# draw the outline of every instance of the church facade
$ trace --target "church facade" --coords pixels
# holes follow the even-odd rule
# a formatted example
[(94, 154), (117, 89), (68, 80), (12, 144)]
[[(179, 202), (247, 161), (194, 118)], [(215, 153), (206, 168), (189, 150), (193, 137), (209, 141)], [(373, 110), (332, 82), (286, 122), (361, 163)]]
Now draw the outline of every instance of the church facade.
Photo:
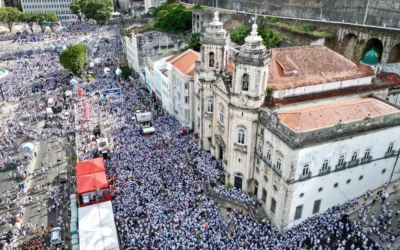
[(356, 64), (323, 46), (306, 46), (266, 50), (257, 32), (257, 25), (253, 24), (251, 34), (245, 39), (245, 43), (235, 55), (229, 55), (229, 37), (215, 12), (214, 18), (201, 38), (200, 59), (195, 63), (194, 86), (195, 133), (199, 134), (198, 147), (211, 152), (220, 161), (226, 173), (225, 179), (235, 187), (251, 194), (262, 202), (262, 206), (268, 217), (280, 230), (284, 231), (312, 216), (322, 213), (329, 208), (360, 196), (400, 177), (398, 162), (400, 143), (400, 111), (398, 107), (386, 101), (389, 85), (375, 83), (373, 71), (366, 66)]

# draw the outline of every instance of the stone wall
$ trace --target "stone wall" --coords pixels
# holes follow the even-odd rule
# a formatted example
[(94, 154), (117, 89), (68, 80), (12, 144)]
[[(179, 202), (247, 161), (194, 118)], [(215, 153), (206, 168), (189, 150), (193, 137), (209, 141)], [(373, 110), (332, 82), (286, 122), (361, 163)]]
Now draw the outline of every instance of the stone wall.
[(388, 27), (400, 27), (400, 0), (371, 1), (357, 0), (267, 0), (261, 1), (239, 0), (184, 0), (181, 2), (194, 3), (200, 3), (206, 6), (215, 6), (218, 1), (218, 7), (221, 8), (239, 11), (244, 11), (262, 13), (270, 15), (279, 16), (310, 19), (350, 22), (353, 23), (363, 23), (367, 7), (367, 2), (370, 2), (368, 10), (367, 21), (368, 24), (382, 26), (385, 22)]

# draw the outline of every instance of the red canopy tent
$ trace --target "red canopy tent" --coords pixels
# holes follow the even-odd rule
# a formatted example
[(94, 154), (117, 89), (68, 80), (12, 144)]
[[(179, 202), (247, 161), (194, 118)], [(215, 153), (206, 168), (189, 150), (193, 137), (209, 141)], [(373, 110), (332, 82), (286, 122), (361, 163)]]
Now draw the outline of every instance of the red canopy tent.
[(82, 194), (95, 191), (97, 189), (106, 189), (108, 188), (108, 184), (106, 175), (104, 171), (102, 172), (94, 173), (85, 175), (77, 176), (77, 180), (78, 194)]
[(103, 172), (105, 171), (104, 161), (105, 160), (101, 157), (93, 159), (77, 162), (76, 165), (76, 176), (80, 176), (94, 173)]

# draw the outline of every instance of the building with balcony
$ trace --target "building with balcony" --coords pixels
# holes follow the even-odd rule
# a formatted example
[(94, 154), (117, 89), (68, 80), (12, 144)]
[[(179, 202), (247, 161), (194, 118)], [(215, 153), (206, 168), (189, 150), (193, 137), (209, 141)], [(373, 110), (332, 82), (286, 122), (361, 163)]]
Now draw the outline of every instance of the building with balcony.
[(400, 150), (400, 111), (398, 106), (386, 100), (391, 85), (382, 81), (376, 81), (374, 72), (367, 66), (354, 63), (341, 55), (323, 46), (307, 46), (271, 49), (266, 49), (257, 33), (257, 24), (253, 25), (251, 34), (245, 39), (245, 43), (232, 58), (228, 58), (229, 36), (223, 28), (217, 12), (201, 38), (201, 53), (194, 70), (195, 122), (194, 130), (199, 136), (198, 147), (209, 151), (220, 161), (226, 173), (225, 181), (263, 201), (263, 208), (269, 218), (280, 230), (284, 231), (312, 216), (322, 213), (332, 206), (345, 203), (400, 177), (400, 171), (398, 158)]

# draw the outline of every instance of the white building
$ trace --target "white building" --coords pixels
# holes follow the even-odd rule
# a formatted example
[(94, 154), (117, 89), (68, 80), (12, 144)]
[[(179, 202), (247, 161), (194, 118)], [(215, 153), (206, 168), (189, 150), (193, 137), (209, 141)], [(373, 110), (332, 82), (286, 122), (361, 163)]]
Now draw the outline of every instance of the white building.
[(168, 61), (168, 67), (167, 65), (169, 81), (172, 86), (172, 105), (174, 114), (183, 127), (190, 129), (194, 129), (194, 74), (195, 62), (200, 58), (200, 54), (190, 49), (172, 59)]
[(229, 38), (216, 13), (207, 30), (201, 38), (201, 60), (196, 64), (194, 79), (196, 132), (199, 136), (199, 147), (210, 151), (218, 159), (222, 159), (222, 166), (226, 172), (226, 181), (264, 201), (262, 207), (271, 221), (281, 230), (286, 230), (309, 217), (323, 212), (333, 206), (361, 196), (368, 190), (373, 190), (400, 177), (400, 171), (397, 160), (400, 150), (400, 111), (398, 107), (386, 101), (390, 85), (373, 81), (374, 73), (370, 68), (351, 62), (339, 54), (323, 46), (304, 46), (267, 50), (262, 44), (262, 40), (257, 33), (257, 25), (253, 25), (251, 34), (245, 39), (245, 43), (234, 57), (233, 69), (229, 70), (228, 56)]
[(148, 13), (149, 9), (153, 7), (154, 8), (158, 7), (160, 5), (165, 2), (167, 1), (165, 0), (144, 0), (145, 6), (145, 13)]
[(35, 0), (21, 0), (21, 1), (23, 12), (42, 13), (55, 13), (62, 19), (77, 19), (77, 16), (70, 11), (69, 6), (72, 1), (70, 0), (43, 0), (39, 1)]

